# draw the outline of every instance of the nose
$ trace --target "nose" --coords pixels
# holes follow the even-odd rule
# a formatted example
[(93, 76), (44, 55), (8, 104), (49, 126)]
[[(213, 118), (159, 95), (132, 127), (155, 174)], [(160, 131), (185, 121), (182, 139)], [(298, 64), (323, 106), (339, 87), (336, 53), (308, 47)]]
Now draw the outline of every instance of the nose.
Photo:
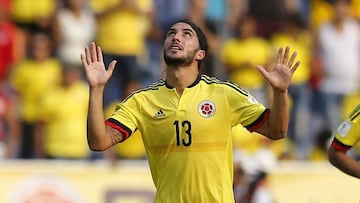
[(181, 34), (177, 33), (173, 35), (172, 40), (174, 42), (179, 42), (180, 40), (180, 35)]

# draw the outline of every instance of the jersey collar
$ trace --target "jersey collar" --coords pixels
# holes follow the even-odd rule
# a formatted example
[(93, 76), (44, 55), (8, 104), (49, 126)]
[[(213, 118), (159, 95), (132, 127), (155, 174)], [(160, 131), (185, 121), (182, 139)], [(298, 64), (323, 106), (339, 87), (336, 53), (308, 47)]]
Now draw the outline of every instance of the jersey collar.
[[(201, 75), (199, 74), (195, 81), (190, 85), (186, 88), (191, 88), (195, 86), (197, 84), (198, 84), (201, 78)], [(170, 89), (175, 88), (170, 85), (165, 81), (165, 86)]]

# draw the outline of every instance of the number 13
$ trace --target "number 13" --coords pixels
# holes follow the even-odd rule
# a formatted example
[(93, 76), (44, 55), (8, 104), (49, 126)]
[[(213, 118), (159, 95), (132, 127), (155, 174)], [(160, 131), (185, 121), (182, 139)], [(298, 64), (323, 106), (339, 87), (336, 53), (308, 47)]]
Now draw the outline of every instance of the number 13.
[(181, 138), (180, 127), (179, 121), (175, 120), (173, 124), (175, 128), (176, 138), (176, 146), (180, 146), (181, 145), (186, 146), (190, 146), (192, 143), (191, 126), (191, 125), (190, 121), (184, 120), (186, 121), (181, 122), (181, 127), (185, 129), (186, 130), (184, 130), (187, 136), (187, 139), (183, 138)]

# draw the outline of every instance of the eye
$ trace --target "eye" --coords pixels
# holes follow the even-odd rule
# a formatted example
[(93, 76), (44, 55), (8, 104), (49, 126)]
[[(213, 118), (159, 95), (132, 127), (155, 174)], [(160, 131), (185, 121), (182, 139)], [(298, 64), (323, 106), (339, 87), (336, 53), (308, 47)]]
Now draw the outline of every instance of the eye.
[(185, 31), (184, 34), (186, 36), (192, 36), (192, 33), (189, 31)]
[(167, 34), (167, 36), (171, 36), (175, 34), (175, 31), (169, 31)]

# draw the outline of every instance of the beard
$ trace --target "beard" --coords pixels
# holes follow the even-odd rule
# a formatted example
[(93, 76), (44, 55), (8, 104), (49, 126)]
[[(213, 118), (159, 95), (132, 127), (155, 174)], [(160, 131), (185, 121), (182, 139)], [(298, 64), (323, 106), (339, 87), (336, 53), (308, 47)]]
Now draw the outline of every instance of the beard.
[(191, 52), (191, 51), (186, 52), (185, 56), (178, 57), (174, 56), (170, 56), (166, 54), (166, 51), (163, 52), (163, 54), (164, 60), (167, 66), (186, 66), (190, 65), (193, 61), (195, 57), (195, 53), (199, 50), (195, 50)]

